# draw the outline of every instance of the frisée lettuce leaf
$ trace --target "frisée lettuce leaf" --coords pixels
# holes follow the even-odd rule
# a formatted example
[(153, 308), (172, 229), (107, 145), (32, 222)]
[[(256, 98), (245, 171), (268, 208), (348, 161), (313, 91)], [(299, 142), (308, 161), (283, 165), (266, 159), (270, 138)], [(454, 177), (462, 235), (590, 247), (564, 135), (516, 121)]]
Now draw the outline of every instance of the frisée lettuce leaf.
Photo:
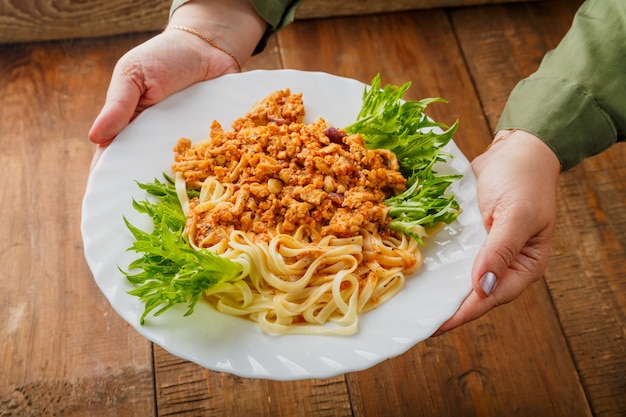
[(451, 126), (435, 122), (423, 112), (429, 104), (446, 101), (440, 98), (428, 98), (420, 100), (404, 100), (403, 96), (411, 85), (410, 81), (400, 86), (387, 85), (382, 89), (380, 85), (380, 75), (377, 75), (363, 94), (363, 104), (355, 122), (343, 129), (349, 134), (360, 133), (368, 149), (388, 149), (396, 155), (400, 167), (400, 171), (407, 180), (407, 190), (403, 193), (385, 200), (385, 204), (390, 207), (388, 215), (391, 219), (390, 228), (408, 234), (423, 244), (421, 228), (428, 228), (442, 222), (448, 224), (455, 220), (460, 212), (460, 206), (453, 196), (447, 192), (449, 185), (461, 178), (461, 175), (438, 175), (434, 168), (437, 162), (443, 162), (453, 156), (443, 149), (451, 140), (458, 126), (458, 120)]
[[(242, 274), (242, 267), (237, 263), (204, 249), (198, 250), (192, 248), (182, 235), (186, 220), (178, 199), (173, 181), (170, 177), (164, 174), (166, 182), (162, 182), (157, 179), (152, 183), (138, 183), (138, 186), (152, 196), (156, 197), (155, 201), (145, 200), (139, 201), (133, 200), (134, 209), (151, 217), (154, 228), (150, 234), (134, 226), (124, 217), (124, 222), (136, 240), (129, 249), (143, 255), (128, 266), (129, 270), (140, 270), (139, 274), (121, 271), (131, 283), (138, 287), (128, 293), (137, 296), (146, 305), (139, 322), (143, 325), (148, 314), (158, 308), (153, 315), (158, 316), (176, 304), (187, 303), (187, 311), (184, 316), (192, 314), (195, 306), (202, 297), (206, 290), (222, 282), (234, 280)], [(198, 192), (190, 191), (191, 197)]]

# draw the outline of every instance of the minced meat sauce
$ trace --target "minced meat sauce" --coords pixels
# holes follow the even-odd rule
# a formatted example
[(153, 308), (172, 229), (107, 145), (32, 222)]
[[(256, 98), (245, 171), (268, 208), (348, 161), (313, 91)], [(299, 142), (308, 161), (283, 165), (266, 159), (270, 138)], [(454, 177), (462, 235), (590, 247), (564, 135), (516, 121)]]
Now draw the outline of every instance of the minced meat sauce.
[(233, 229), (243, 230), (253, 238), (267, 241), (277, 233), (292, 233), (301, 225), (310, 225), (323, 236), (351, 237), (358, 235), (361, 229), (385, 231), (388, 220), (384, 199), (405, 190), (405, 178), (400, 174), (395, 156), (387, 150), (367, 150), (359, 134), (347, 135), (342, 130), (331, 127), (322, 118), (311, 124), (303, 123), (305, 112), (301, 94), (293, 94), (288, 89), (273, 93), (254, 105), (244, 117), (236, 120), (228, 132), (216, 121), (212, 123), (209, 139), (194, 145), (189, 139), (181, 138), (174, 149), (176, 155), (173, 171), (182, 173), (189, 187), (199, 188), (207, 177), (214, 176), (221, 184), (236, 183), (236, 192), (228, 199), (231, 203), (199, 214), (192, 209), (198, 204), (197, 199), (190, 200), (189, 221), (195, 221), (195, 241), (199, 242), (208, 236), (211, 244), (226, 238)]

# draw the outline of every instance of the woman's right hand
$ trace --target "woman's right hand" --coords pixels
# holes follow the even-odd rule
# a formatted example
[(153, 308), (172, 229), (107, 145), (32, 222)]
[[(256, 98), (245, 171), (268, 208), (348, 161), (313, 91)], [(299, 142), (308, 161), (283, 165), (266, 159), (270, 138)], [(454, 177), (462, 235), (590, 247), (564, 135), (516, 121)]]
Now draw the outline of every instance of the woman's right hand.
[(197, 82), (239, 71), (238, 63), (228, 54), (214, 47), (196, 35), (182, 30), (174, 29), (174, 26), (185, 26), (203, 34), (234, 55), (242, 65), (249, 57), (265, 31), (267, 24), (255, 11), (248, 0), (193, 0), (179, 7), (174, 13), (165, 31), (126, 53), (115, 66), (104, 104), (89, 132), (88, 138), (102, 148), (109, 144), (124, 127), (145, 109), (161, 101), (168, 96)]

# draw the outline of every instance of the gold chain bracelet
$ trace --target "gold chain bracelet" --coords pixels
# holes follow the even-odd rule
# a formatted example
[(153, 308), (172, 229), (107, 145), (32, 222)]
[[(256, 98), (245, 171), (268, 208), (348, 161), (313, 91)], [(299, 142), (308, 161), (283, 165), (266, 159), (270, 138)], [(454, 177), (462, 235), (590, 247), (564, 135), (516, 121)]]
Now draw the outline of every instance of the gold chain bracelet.
[(509, 137), (519, 129), (512, 129), (503, 135), (494, 139), (488, 146), (486, 150), (488, 150), (496, 143), (506, 139)]
[(206, 42), (213, 47), (217, 49), (231, 57), (235, 62), (240, 73), (242, 68), (239, 61), (235, 55), (231, 52), (214, 41), (203, 34), (191, 28), (185, 26), (179, 25), (175, 25), (166, 29), (174, 29), (184, 31), (194, 35)]

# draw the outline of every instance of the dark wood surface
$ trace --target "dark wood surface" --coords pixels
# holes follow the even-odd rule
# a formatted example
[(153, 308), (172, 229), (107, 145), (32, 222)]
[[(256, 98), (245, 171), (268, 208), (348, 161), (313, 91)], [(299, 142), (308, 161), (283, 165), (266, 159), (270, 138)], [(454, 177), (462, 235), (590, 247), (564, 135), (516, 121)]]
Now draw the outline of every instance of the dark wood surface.
[[(0, 165), (4, 184), (0, 189), (0, 265), (0, 416), (396, 416), (626, 416), (626, 147), (620, 144), (560, 176), (558, 216), (553, 252), (544, 279), (531, 286), (520, 298), (474, 322), (423, 343), (368, 370), (325, 379), (288, 382), (246, 379), (207, 370), (174, 356), (140, 336), (114, 312), (96, 286), (84, 259), (80, 232), (81, 202), (93, 149), (85, 136), (103, 101), (113, 65), (126, 50), (150, 37), (150, 33), (95, 39), (0, 46)], [(537, 2), (298, 21), (273, 38), (265, 52), (249, 61), (245, 70), (288, 68), (324, 71), (368, 82), (378, 72), (388, 84), (413, 80), (410, 97), (441, 96), (450, 102), (428, 108), (435, 119), (450, 123), (459, 118), (461, 125), (455, 141), (470, 160), (484, 150), (510, 90), (518, 80), (534, 71), (544, 53), (556, 45), (570, 25), (579, 0), (554, 0)]]

